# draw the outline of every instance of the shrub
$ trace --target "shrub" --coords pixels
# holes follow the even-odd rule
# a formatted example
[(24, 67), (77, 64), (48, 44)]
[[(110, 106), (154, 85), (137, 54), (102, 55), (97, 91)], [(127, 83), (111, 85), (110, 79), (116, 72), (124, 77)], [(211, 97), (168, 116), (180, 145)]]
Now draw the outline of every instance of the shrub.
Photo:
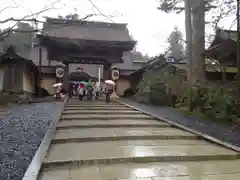
[(129, 97), (134, 95), (135, 94), (132, 88), (129, 88), (124, 91), (124, 95), (122, 96), (126, 97)]
[(212, 119), (214, 119), (224, 121), (230, 121), (228, 122), (235, 120), (237, 116), (236, 112), (238, 111), (237, 109), (237, 105), (234, 97), (233, 94), (229, 93), (229, 89), (222, 87), (214, 88), (216, 87), (208, 87), (207, 92), (204, 96), (205, 101), (204, 102), (204, 107), (208, 107), (206, 108), (205, 109), (205, 114)]
[[(204, 114), (211, 119), (216, 120), (224, 121), (226, 122), (230, 122), (236, 119), (239, 115), (238, 113), (240, 109), (238, 98), (238, 93), (236, 93), (236, 88), (230, 84), (223, 86), (217, 83), (208, 82), (208, 83), (200, 85), (198, 82), (192, 85), (192, 101), (194, 113), (200, 110), (201, 113)], [(188, 92), (184, 94), (184, 96), (186, 100), (188, 99), (189, 91), (185, 91)], [(187, 105), (183, 103), (182, 103), (181, 105)]]
[(155, 70), (148, 72), (146, 72), (143, 77), (141, 82), (140, 82), (138, 87), (139, 91), (137, 93), (138, 100), (145, 102), (154, 104), (159, 105), (171, 105), (173, 104), (172, 97), (173, 94), (168, 92), (167, 89), (167, 85), (166, 81), (168, 74), (168, 72), (166, 68), (162, 68), (160, 69)]
[(15, 93), (7, 92), (2, 92), (1, 90), (0, 95), (0, 104), (5, 105), (7, 105), (9, 103), (17, 103), (21, 102), (21, 97)]

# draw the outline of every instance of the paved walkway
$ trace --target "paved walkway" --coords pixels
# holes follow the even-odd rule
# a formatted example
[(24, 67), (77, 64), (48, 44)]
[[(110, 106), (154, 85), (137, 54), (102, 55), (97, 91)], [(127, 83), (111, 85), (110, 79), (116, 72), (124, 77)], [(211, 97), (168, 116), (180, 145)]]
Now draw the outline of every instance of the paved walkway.
[(123, 180), (235, 180), (240, 179), (240, 154), (234, 151), (210, 143), (191, 133), (175, 128), (164, 122), (160, 122), (149, 116), (120, 104), (114, 103), (109, 104), (99, 101), (92, 102), (84, 101), (80, 102), (75, 99), (71, 99), (66, 105), (60, 121), (57, 126), (56, 132), (47, 155), (42, 165), (42, 170), (37, 180), (115, 180), (119, 179)]
[(138, 108), (155, 115), (162, 119), (164, 118), (176, 123), (180, 124), (208, 135), (216, 138), (222, 141), (227, 142), (236, 146), (240, 148), (240, 129), (236, 129), (232, 126), (225, 125), (215, 122), (211, 120), (205, 120), (192, 116), (188, 116), (183, 114), (183, 113), (176, 109), (169, 107), (162, 107), (150, 105), (148, 105), (129, 99), (121, 99), (121, 101), (130, 105)]

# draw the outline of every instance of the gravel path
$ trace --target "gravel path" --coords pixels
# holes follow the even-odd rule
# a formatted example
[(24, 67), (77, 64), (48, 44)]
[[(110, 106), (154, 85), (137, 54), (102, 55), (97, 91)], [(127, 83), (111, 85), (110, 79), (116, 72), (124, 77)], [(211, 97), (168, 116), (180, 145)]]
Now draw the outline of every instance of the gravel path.
[(33, 157), (45, 134), (50, 124), (54, 119), (57, 112), (57, 108), (60, 107), (60, 103), (53, 102), (49, 103), (39, 103), (27, 105), (21, 105), (17, 107), (12, 108), (8, 113), (6, 117), (0, 119), (0, 180), (21, 180)]
[(216, 138), (225, 142), (227, 142), (234, 145), (238, 147), (240, 147), (240, 129), (233, 131), (233, 127), (221, 124), (218, 123), (210, 120), (205, 120), (192, 116), (188, 116), (176, 109), (169, 107), (161, 107), (143, 104), (129, 99), (122, 99), (121, 101), (126, 103), (130, 105), (148, 112), (152, 114), (156, 115), (161, 118), (164, 118), (177, 123), (198, 131)]

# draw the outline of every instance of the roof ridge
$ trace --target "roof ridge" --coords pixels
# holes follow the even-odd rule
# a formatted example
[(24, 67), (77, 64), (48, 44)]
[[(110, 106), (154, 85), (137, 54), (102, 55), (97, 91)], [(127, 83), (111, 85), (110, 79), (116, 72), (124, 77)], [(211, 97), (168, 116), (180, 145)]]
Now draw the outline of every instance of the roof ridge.
[(128, 24), (126, 23), (113, 23), (101, 21), (94, 21), (80, 20), (82, 19), (77, 20), (65, 19), (55, 18), (49, 17), (45, 17), (46, 19), (45, 23), (54, 24), (69, 24), (86, 25), (96, 25), (94, 26), (101, 25), (106, 27), (104, 28), (108, 27), (123, 28), (125, 29)]

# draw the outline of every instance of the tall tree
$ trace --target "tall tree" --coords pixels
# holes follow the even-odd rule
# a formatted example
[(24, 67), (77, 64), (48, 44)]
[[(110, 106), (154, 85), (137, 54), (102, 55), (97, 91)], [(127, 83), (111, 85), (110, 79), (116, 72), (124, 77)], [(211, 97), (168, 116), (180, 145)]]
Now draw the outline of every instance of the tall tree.
[[(227, 16), (236, 10), (236, 0), (159, 0), (160, 6), (157, 8), (165, 12), (169, 12), (174, 11), (178, 13), (182, 12), (185, 8), (182, 3), (188, 4), (190, 7), (190, 11), (185, 14), (186, 18), (189, 15), (191, 19), (191, 27), (186, 30), (186, 40), (192, 39), (192, 53), (193, 57), (192, 58), (193, 62), (192, 64), (193, 72), (192, 76), (193, 81), (199, 80), (202, 81), (204, 80), (205, 70), (205, 61), (202, 55), (205, 48), (205, 25), (210, 23), (213, 28), (217, 27), (221, 19)], [(205, 14), (210, 15), (211, 22), (205, 22)], [(190, 37), (189, 30), (192, 30), (192, 37)], [(185, 27), (187, 28), (187, 23)]]
[[(218, 26), (220, 20), (224, 17), (228, 16), (228, 15), (237, 8), (233, 5), (237, 2), (234, 0), (159, 0), (160, 4), (159, 9), (166, 12), (175, 11), (179, 13), (185, 9), (185, 17), (186, 33), (187, 47), (189, 63), (189, 78), (190, 84), (195, 83), (193, 82), (199, 81), (200, 83), (204, 81), (205, 77), (205, 60), (202, 55), (205, 49), (205, 13), (210, 11), (213, 9), (219, 9), (220, 14), (211, 17), (214, 29)], [(189, 99), (190, 101), (189, 106), (189, 110), (192, 110), (191, 105), (192, 104), (191, 99), (191, 90), (190, 92)], [(184, 3), (184, 7), (180, 6)], [(190, 86), (190, 90), (192, 89)]]
[(177, 7), (178, 4), (184, 2), (181, 0), (161, 0), (161, 4), (159, 8), (160, 9), (166, 12), (173, 11), (171, 10), (176, 10), (180, 12), (185, 9), (185, 19), (186, 33), (187, 47), (189, 64), (189, 68), (188, 79), (190, 84), (189, 103), (189, 110), (191, 111), (193, 110), (192, 105), (192, 88), (191, 84), (198, 81), (202, 83), (205, 77), (205, 61), (203, 56), (202, 55), (205, 49), (205, 13), (206, 5), (204, 0), (185, 0), (184, 3), (184, 7)]
[(197, 81), (198, 80), (202, 83), (205, 79), (205, 58), (204, 58), (203, 54), (205, 50), (205, 4), (204, 0), (192, 0), (190, 1), (192, 16), (192, 33), (193, 31), (192, 38), (192, 48), (193, 46), (192, 53), (192, 78), (193, 82)]
[(167, 40), (167, 41), (169, 45), (168, 49), (167, 50), (168, 55), (172, 56), (173, 58), (177, 60), (181, 60), (183, 58), (184, 54), (184, 43), (183, 36), (181, 32), (178, 28), (179, 27), (175, 26), (173, 31), (171, 33)]

